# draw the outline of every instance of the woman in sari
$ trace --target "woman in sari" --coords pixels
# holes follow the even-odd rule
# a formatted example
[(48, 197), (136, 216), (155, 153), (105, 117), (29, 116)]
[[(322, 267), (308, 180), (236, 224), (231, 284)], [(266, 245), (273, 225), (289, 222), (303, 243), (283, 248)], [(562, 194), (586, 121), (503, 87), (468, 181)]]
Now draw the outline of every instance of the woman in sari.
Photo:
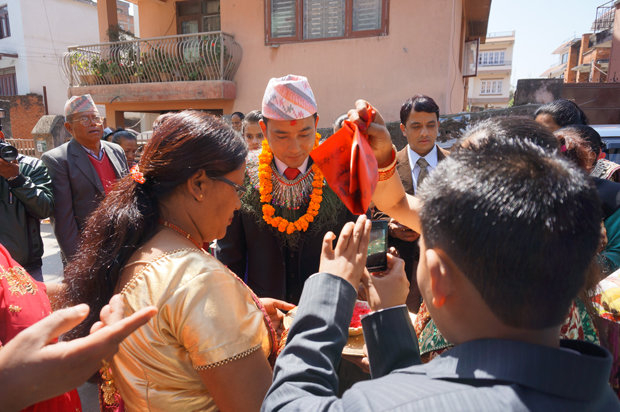
[[(118, 389), (127, 410), (258, 410), (271, 380), (270, 356), (277, 346), (276, 334), (282, 315), (276, 308), (291, 309), (291, 305), (271, 300), (261, 302), (245, 284), (216, 259), (203, 249), (203, 245), (224, 236), (235, 211), (239, 208), (247, 150), (244, 139), (218, 118), (195, 110), (168, 115), (159, 123), (139, 162), (105, 199), (88, 220), (79, 252), (65, 271), (65, 303), (87, 302), (96, 310), (115, 293), (122, 294), (127, 315), (151, 304), (159, 309), (158, 314), (143, 327), (124, 341), (109, 368), (104, 368), (103, 404), (113, 407), (119, 399), (113, 390)], [(95, 319), (90, 316), (71, 336), (84, 336)]]

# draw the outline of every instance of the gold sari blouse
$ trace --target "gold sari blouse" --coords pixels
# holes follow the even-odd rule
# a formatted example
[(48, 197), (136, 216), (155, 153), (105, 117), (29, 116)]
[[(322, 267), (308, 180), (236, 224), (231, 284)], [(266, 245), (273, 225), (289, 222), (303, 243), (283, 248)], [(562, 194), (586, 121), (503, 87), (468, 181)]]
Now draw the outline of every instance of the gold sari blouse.
[(257, 350), (262, 350), (267, 358), (271, 350), (268, 330), (264, 323), (263, 313), (255, 304), (248, 288), (240, 281), (220, 262), (212, 256), (197, 249), (184, 248), (165, 253), (151, 261), (126, 284), (121, 293), (124, 298), (126, 316), (148, 305), (155, 305), (158, 309), (157, 315), (121, 343), (111, 365), (115, 384), (121, 394), (127, 411), (199, 411), (218, 410), (196, 370), (216, 367), (248, 355)]

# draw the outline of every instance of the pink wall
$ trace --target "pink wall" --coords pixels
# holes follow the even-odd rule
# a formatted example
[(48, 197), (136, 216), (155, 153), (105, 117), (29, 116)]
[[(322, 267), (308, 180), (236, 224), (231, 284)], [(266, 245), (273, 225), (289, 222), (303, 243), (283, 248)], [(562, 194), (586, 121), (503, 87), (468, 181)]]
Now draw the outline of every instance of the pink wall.
[(232, 34), (243, 49), (243, 58), (235, 80), (237, 84), (237, 98), (232, 109), (247, 112), (260, 107), (263, 92), (269, 78), (292, 73), (306, 75), (309, 79), (319, 105), (320, 127), (330, 126), (337, 116), (351, 108), (357, 98), (366, 98), (376, 105), (388, 121), (397, 120), (401, 104), (415, 93), (427, 94), (436, 99), (443, 113), (461, 112), (464, 99), (464, 87), (460, 67), (462, 0), (411, 0), (390, 2), (388, 36), (288, 44), (273, 48), (264, 44), (264, 2), (253, 0), (230, 0), (221, 2), (222, 31)]
[[(374, 103), (388, 121), (398, 120), (400, 106), (408, 98), (417, 93), (427, 94), (436, 100), (442, 113), (452, 113), (462, 111), (464, 102), (464, 82), (462, 77), (460, 56), (462, 47), (463, 19), (462, 0), (393, 0), (389, 2), (389, 32), (387, 36), (352, 39), (285, 44), (276, 48), (265, 45), (264, 1), (252, 0), (221, 0), (221, 25), (223, 31), (234, 36), (243, 49), (242, 62), (236, 75), (237, 95), (232, 107), (225, 108), (225, 114), (228, 110), (245, 112), (260, 108), (263, 92), (269, 78), (293, 73), (308, 76), (319, 105), (320, 127), (330, 126), (337, 116), (351, 108), (357, 98), (365, 98)], [(164, 3), (151, 0), (138, 0), (141, 38), (153, 37), (176, 33), (175, 7), (172, 1)]]

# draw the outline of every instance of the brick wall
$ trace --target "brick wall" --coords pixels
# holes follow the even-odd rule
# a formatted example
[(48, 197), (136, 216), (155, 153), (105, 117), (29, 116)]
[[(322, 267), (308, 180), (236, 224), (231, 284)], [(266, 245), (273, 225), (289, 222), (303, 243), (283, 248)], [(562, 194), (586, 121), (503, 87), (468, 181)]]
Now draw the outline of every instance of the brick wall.
[(31, 131), (44, 113), (43, 97), (38, 94), (29, 94), (25, 95), (11, 96), (2, 97), (0, 101), (0, 108), (5, 109), (5, 117), (2, 122), (2, 128), (5, 136), (9, 138), (32, 139)]

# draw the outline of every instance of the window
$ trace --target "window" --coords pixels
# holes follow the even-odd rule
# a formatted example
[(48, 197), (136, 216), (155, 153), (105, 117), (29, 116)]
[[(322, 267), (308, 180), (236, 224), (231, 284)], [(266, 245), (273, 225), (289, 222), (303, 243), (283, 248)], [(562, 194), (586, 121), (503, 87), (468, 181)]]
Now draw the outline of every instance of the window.
[(10, 32), (10, 26), (9, 22), (8, 9), (6, 5), (1, 7), (0, 8), (0, 39), (3, 38), (10, 37), (11, 33)]
[(0, 69), (0, 96), (13, 96), (17, 95), (16, 75), (14, 67), (8, 67), (10, 68)]
[(481, 80), (481, 88), (480, 95), (502, 94), (502, 86), (503, 82), (500, 78), (500, 80)]
[(568, 59), (568, 53), (563, 53), (561, 57), (561, 64), (567, 63)]
[(498, 65), (504, 65), (505, 51), (486, 51), (480, 52), (479, 57), (479, 65), (485, 66)]
[(220, 0), (191, 0), (189, 1), (180, 1), (176, 3), (177, 11), (177, 34), (189, 34), (202, 32), (221, 31), (220, 14)]
[(305, 41), (362, 37), (386, 35), (388, 23), (388, 0), (266, 0), (266, 36), (268, 44)]

